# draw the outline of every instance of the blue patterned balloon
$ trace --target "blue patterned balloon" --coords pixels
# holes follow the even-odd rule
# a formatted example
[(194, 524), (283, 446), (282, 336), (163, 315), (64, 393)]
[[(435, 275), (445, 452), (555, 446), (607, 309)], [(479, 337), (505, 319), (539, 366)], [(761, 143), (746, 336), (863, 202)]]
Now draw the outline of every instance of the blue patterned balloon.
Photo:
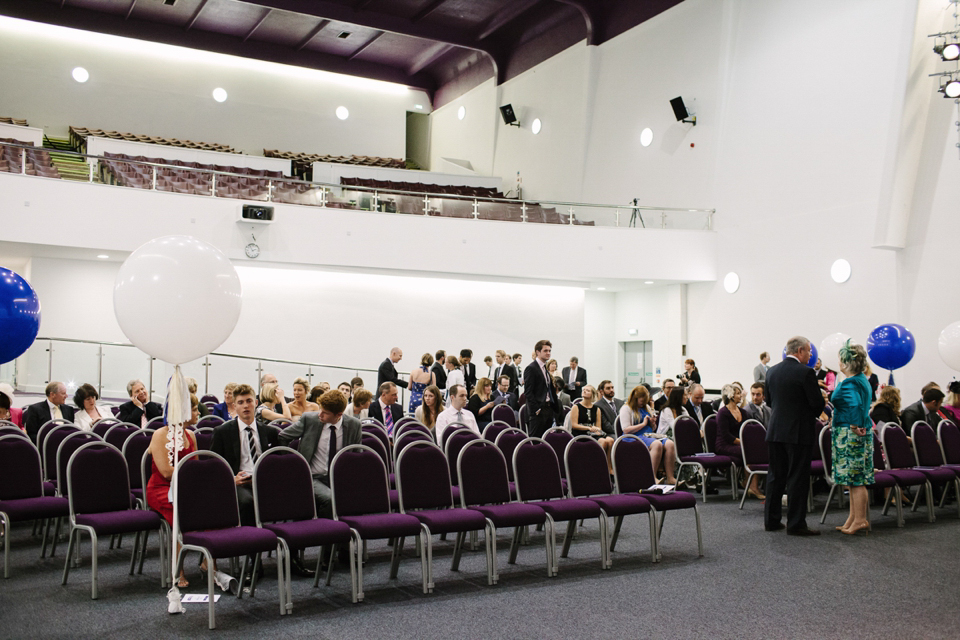
[[(806, 365), (813, 368), (819, 358), (819, 354), (816, 346), (811, 341), (810, 345), (811, 351), (811, 355), (809, 360)], [(785, 346), (782, 353), (782, 359), (786, 359), (787, 355), (786, 348)]]
[(11, 361), (21, 355), (32, 345), (39, 331), (41, 315), (39, 299), (30, 284), (18, 274), (8, 269), (0, 268), (0, 341), (0, 364)]
[(916, 343), (913, 335), (907, 328), (898, 324), (889, 323), (879, 325), (871, 331), (867, 340), (866, 349), (870, 360), (880, 367), (891, 371), (904, 366), (913, 358), (916, 350)]

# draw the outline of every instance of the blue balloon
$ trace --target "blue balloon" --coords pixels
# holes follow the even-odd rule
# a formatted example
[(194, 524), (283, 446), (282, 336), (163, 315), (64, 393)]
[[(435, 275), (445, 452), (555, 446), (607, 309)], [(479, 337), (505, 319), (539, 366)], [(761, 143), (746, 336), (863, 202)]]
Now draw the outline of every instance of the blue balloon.
[(8, 269), (0, 268), (0, 337), (0, 364), (11, 361), (23, 354), (33, 343), (38, 333), (41, 319), (40, 303), (35, 291), (20, 275)]
[[(817, 347), (811, 342), (810, 344), (811, 350), (811, 355), (809, 360), (806, 365), (813, 368), (819, 358)], [(785, 346), (782, 353), (782, 359), (786, 359), (787, 355), (786, 348)]]
[(878, 366), (892, 371), (906, 365), (914, 356), (916, 349), (916, 344), (913, 334), (902, 325), (890, 323), (880, 325), (873, 329), (868, 337), (866, 348), (870, 360)]

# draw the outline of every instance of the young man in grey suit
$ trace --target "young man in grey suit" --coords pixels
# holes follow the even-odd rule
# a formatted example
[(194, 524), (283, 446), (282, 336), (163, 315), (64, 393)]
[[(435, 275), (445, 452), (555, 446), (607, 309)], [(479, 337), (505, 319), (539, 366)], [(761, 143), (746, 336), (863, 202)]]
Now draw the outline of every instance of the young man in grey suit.
[(768, 364), (770, 360), (769, 354), (765, 351), (760, 354), (760, 363), (755, 367), (753, 372), (754, 378), (754, 382), (764, 382), (766, 377), (766, 373), (768, 369)]
[(615, 398), (615, 389), (613, 383), (608, 380), (603, 380), (598, 387), (600, 398), (594, 402), (599, 407), (602, 417), (602, 428), (607, 433), (615, 433), (615, 422), (623, 404), (622, 400)]

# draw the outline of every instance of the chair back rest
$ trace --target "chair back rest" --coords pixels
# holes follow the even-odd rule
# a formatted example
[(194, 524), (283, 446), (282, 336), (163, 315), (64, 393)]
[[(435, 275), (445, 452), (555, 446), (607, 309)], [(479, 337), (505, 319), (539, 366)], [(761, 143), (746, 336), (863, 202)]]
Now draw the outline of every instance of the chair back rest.
[(89, 442), (103, 442), (101, 438), (92, 432), (79, 431), (70, 434), (61, 442), (57, 450), (56, 461), (56, 466), (57, 472), (56, 476), (58, 493), (64, 497), (68, 497), (67, 474), (67, 465), (72, 454), (83, 445)]
[(367, 433), (361, 433), (361, 444), (369, 447), (379, 455), (387, 468), (391, 468), (390, 455), (385, 451), (382, 443), (377, 437)]
[(198, 450), (210, 450), (211, 447), (215, 429), (212, 427), (203, 427), (195, 430), (194, 433)]
[(712, 414), (704, 420), (703, 426), (705, 443), (707, 452), (715, 453), (716, 438), (717, 432), (717, 419), (716, 414)]
[(448, 462), (448, 468), (451, 484), (455, 485), (459, 485), (459, 476), (457, 472), (457, 462), (460, 452), (465, 445), (474, 440), (481, 439), (474, 432), (468, 429), (458, 430), (447, 438), (444, 451)]
[(125, 425), (118, 424), (108, 430), (105, 435), (101, 436), (104, 441), (120, 450), (122, 450), (124, 444), (129, 437), (141, 431), (141, 429), (132, 427)]
[[(148, 451), (153, 435), (153, 431), (140, 430), (127, 438), (122, 446), (121, 451), (127, 465), (129, 478), (132, 489), (145, 489), (146, 485), (142, 471), (142, 461), (144, 454)], [(151, 467), (147, 466), (146, 479), (150, 478)]]
[(0, 426), (0, 436), (13, 435), (21, 436), (29, 440), (29, 436), (23, 431), (19, 427), (13, 426), (9, 426), (4, 424)]
[[(398, 456), (396, 463), (396, 478), (401, 510), (450, 508), (453, 504), (450, 473), (446, 456), (435, 443), (427, 441), (417, 441), (405, 447)], [(447, 442), (449, 447), (455, 438)]]
[(394, 429), (394, 433), (396, 436), (396, 431), (402, 426), (410, 422), (417, 422), (415, 416), (404, 415), (395, 422)]
[(942, 420), (938, 426), (938, 435), (943, 457), (947, 464), (956, 465), (960, 465), (960, 428), (950, 420)]
[(677, 457), (690, 456), (703, 452), (703, 441), (700, 434), (700, 426), (694, 418), (687, 416), (681, 416), (674, 422), (674, 435)]
[(219, 416), (211, 414), (200, 418), (194, 427), (198, 430), (202, 428), (214, 428), (226, 422)]
[(433, 432), (427, 427), (413, 418), (404, 418), (407, 420), (401, 425), (394, 429), (394, 439), (395, 444), (401, 436), (411, 431), (420, 432), (430, 437), (431, 441), (433, 440)]
[(748, 419), (741, 425), (739, 438), (745, 466), (749, 472), (752, 465), (769, 464), (769, 459), (768, 448), (766, 442), (766, 430), (761, 423), (753, 419)]
[(470, 430), (468, 426), (461, 422), (452, 422), (445, 427), (440, 435), (440, 438), (438, 443), (441, 449), (445, 449), (447, 441), (454, 433), (465, 430)]
[(829, 426), (820, 431), (818, 440), (819, 442), (820, 456), (824, 466), (824, 471), (827, 478), (831, 484), (833, 483), (832, 464), (832, 430)]
[(178, 463), (175, 471), (177, 478), (176, 508), (181, 532), (227, 529), (239, 526), (240, 522), (234, 475), (229, 464), (218, 454), (208, 451), (195, 451), (183, 457)]
[(9, 420), (0, 420), (0, 428), (7, 427), (12, 427), (18, 429), (16, 430), (20, 430), (20, 428), (13, 422)]
[[(99, 439), (82, 444), (68, 458), (65, 476), (71, 514), (89, 514), (129, 510), (131, 506), (130, 485), (128, 467), (122, 453), (115, 447)], [(68, 445), (72, 442), (72, 438), (63, 444)]]
[(363, 428), (370, 425), (380, 428), (386, 435), (386, 428), (384, 424), (380, 421), (374, 418), (368, 417), (361, 420), (361, 427)]
[(877, 432), (874, 432), (873, 436), (874, 440), (874, 469), (886, 469), (884, 446)]
[(505, 503), (510, 502), (511, 496), (508, 481), (508, 465), (502, 452), (495, 444), (480, 438), (467, 443), (461, 450), (457, 460), (457, 469), (460, 485), (462, 506)]
[(335, 518), (369, 514), (390, 513), (390, 506), (387, 467), (380, 455), (367, 445), (350, 445), (338, 451), (331, 466), (330, 479), (333, 513)]
[(656, 483), (648, 448), (638, 437), (631, 434), (627, 434), (617, 439), (614, 443), (611, 454), (617, 493), (631, 493), (644, 490)]
[(553, 448), (543, 438), (529, 437), (518, 444), (513, 453), (513, 465), (518, 499), (522, 501), (539, 500), (546, 500), (564, 497), (559, 469), (559, 461)]
[(932, 466), (936, 467), (944, 464), (943, 455), (937, 441), (936, 435), (931, 426), (923, 421), (917, 421), (912, 428), (912, 437), (915, 456), (916, 464), (920, 466)]
[(97, 435), (105, 439), (106, 433), (114, 426), (121, 424), (119, 420), (108, 418), (104, 418), (97, 421), (92, 430)]
[(560, 463), (560, 473), (562, 478), (566, 478), (566, 470), (563, 462), (567, 445), (574, 439), (574, 436), (568, 431), (562, 427), (553, 427), (544, 434), (543, 439), (553, 448), (558, 460)]
[(495, 442), (497, 436), (504, 431), (511, 428), (517, 428), (503, 421), (497, 420), (493, 420), (485, 427), (482, 433), (483, 438), (491, 442)]
[(525, 433), (529, 433), (529, 409), (525, 403), (519, 410), (519, 423), (517, 427)]
[(886, 458), (887, 467), (890, 469), (900, 469), (913, 467), (915, 463), (905, 432), (899, 427), (890, 424), (886, 424), (883, 429), (880, 436), (883, 444), (883, 448)]
[[(374, 420), (372, 424), (363, 423), (361, 427), (361, 434), (369, 434), (379, 439), (384, 450), (387, 454), (388, 461), (391, 457), (390, 453), (392, 449), (391, 448), (390, 439), (385, 428), (381, 426), (376, 426), (379, 424)], [(391, 470), (388, 465), (388, 471)]]
[(41, 441), (38, 432), (38, 439), (43, 462), (43, 478), (46, 480), (55, 480), (57, 477), (56, 454), (59, 447), (63, 440), (71, 434), (80, 432), (80, 429), (74, 425), (61, 425), (53, 425), (47, 432)]
[(252, 486), (257, 523), (285, 521), (296, 521), (309, 520), (316, 517), (316, 511), (313, 487), (313, 481), (309, 464), (301, 454), (288, 447), (277, 446), (267, 450), (258, 459), (253, 471)]
[(217, 396), (212, 394), (206, 394), (201, 397), (200, 402), (206, 403), (207, 402), (219, 403)]
[(528, 437), (527, 434), (519, 429), (508, 429), (500, 433), (497, 437), (495, 444), (501, 451), (508, 462), (508, 476), (510, 481), (514, 481), (515, 479), (512, 463), (514, 451), (521, 442)]
[[(43, 424), (38, 430), (36, 444), (41, 452), (43, 452), (43, 442), (50, 431), (58, 427), (66, 425), (69, 426), (75, 426), (74, 423), (64, 419), (51, 419)], [(46, 461), (44, 458), (44, 464)]]
[(512, 427), (517, 428), (517, 417), (515, 412), (509, 405), (503, 404), (494, 406), (491, 415), (492, 420), (497, 421), (501, 421)]
[(43, 493), (41, 463), (39, 452), (30, 440), (19, 435), (0, 433), (0, 500), (13, 500), (17, 499), (41, 497)]
[(114, 416), (116, 416), (119, 414), (120, 408), (119, 406), (111, 406), (110, 409)]
[(817, 452), (819, 455), (819, 449), (821, 445), (820, 435), (826, 426), (826, 424), (818, 419), (814, 423), (815, 446), (817, 447)]
[(605, 451), (592, 436), (582, 435), (574, 438), (567, 444), (564, 454), (564, 463), (568, 485), (568, 492), (571, 497), (594, 495), (604, 495), (612, 493)]
[(166, 425), (165, 419), (162, 415), (151, 419), (148, 421), (145, 428), (156, 430)]
[(285, 428), (292, 425), (293, 421), (289, 419), (283, 418), (279, 418), (274, 420), (267, 423), (267, 426), (271, 427), (279, 431), (281, 431)]

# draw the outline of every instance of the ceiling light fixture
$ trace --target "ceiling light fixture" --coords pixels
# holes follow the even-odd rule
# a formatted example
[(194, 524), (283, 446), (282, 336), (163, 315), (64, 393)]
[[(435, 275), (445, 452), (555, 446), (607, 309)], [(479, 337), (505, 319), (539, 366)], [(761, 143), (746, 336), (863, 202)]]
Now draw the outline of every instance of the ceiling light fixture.
[(643, 147), (648, 147), (652, 143), (654, 135), (652, 129), (648, 128), (643, 129), (640, 136), (640, 142)]
[(81, 67), (77, 67), (72, 70), (72, 76), (74, 80), (80, 83), (84, 83), (88, 81), (89, 77), (89, 73), (85, 68)]
[(740, 283), (740, 279), (737, 273), (734, 272), (730, 272), (725, 276), (723, 284), (725, 289), (727, 293), (733, 294), (739, 289)]
[(336, 115), (338, 119), (342, 120), (346, 120), (349, 116), (349, 112), (347, 108), (343, 106), (339, 106), (336, 110)]
[(542, 129), (542, 123), (540, 119), (536, 118), (532, 123), (531, 129), (533, 134), (535, 135), (540, 133)]
[(846, 260), (841, 258), (834, 262), (831, 267), (831, 276), (835, 283), (843, 283), (849, 280), (852, 270), (850, 263)]
[(597, 290), (600, 291), (605, 291), (606, 289), (606, 287), (597, 287)]
[(100, 254), (96, 256), (99, 259), (108, 259), (109, 257), (108, 255), (104, 254)]
[(654, 281), (649, 281), (649, 280), (644, 282), (645, 285), (650, 285), (654, 284)]
[(458, 109), (457, 114), (457, 118), (460, 120), (464, 120), (466, 111), (464, 106), (460, 106)]
[(219, 103), (224, 103), (227, 99), (228, 95), (225, 89), (219, 87), (214, 89), (212, 93), (213, 99)]

